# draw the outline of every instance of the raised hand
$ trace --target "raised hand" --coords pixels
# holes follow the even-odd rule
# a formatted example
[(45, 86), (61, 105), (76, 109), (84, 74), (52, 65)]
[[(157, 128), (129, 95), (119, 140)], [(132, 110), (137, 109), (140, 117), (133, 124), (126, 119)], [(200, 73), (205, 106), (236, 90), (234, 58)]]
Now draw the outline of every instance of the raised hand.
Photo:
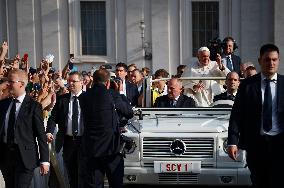
[(8, 44), (5, 40), (2, 44), (1, 49), (0, 60), (4, 60), (5, 57), (8, 51)]

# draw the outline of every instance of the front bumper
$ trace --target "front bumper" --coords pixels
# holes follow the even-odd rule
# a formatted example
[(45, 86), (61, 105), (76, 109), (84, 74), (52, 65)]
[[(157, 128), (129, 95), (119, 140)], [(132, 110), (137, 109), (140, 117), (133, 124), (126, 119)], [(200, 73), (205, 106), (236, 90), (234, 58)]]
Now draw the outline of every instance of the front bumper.
[(214, 186), (218, 185), (221, 186), (221, 185), (225, 186), (232, 185), (232, 186), (239, 185), (246, 186), (251, 185), (250, 178), (250, 173), (248, 169), (249, 168), (202, 168), (200, 174), (178, 173), (154, 173), (154, 168), (136, 167), (128, 167), (126, 166), (124, 170), (124, 184), (170, 184), (191, 185), (189, 184), (198, 185), (210, 185)]

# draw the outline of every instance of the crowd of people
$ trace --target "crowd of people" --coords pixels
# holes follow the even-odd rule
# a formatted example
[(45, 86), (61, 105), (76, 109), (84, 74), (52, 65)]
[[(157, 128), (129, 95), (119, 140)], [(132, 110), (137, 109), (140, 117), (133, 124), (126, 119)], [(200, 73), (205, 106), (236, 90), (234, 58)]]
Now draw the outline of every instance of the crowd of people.
[[(181, 65), (177, 67), (177, 71), (175, 75), (170, 75), (166, 69), (160, 69), (151, 74), (151, 71), (147, 66), (139, 70), (135, 64), (128, 65), (124, 63), (117, 63), (114, 72), (111, 72), (115, 77), (114, 81), (121, 80), (122, 84), (119, 89), (121, 94), (124, 94), (129, 100), (132, 106), (143, 107), (143, 83), (144, 79), (150, 76), (154, 79), (188, 77), (226, 77), (229, 72), (233, 71), (237, 73), (240, 79), (253, 75), (257, 73), (256, 69), (251, 62), (242, 63), (239, 56), (234, 55), (235, 45), (234, 39), (230, 37), (226, 37), (223, 41), (227, 44), (224, 48), (222, 54), (218, 54), (215, 61), (211, 61), (210, 56), (210, 50), (206, 47), (201, 47), (197, 52), (198, 61), (192, 63), (187, 65)], [(2, 45), (0, 72), (0, 100), (9, 96), (7, 84), (7, 77), (9, 70), (19, 68), (25, 70), (29, 76), (29, 81), (27, 87), (27, 93), (42, 105), (46, 118), (56, 102), (56, 97), (64, 94), (70, 92), (68, 86), (68, 81), (69, 73), (74, 71), (74, 66), (70, 67), (70, 62), (67, 62), (62, 71), (55, 69), (52, 65), (53, 57), (46, 56), (40, 63), (39, 67), (35, 68), (30, 67), (27, 58), (20, 58), (20, 55), (16, 55), (14, 59), (8, 60), (4, 60), (8, 50), (8, 45), (5, 41)], [(182, 93), (187, 96), (192, 98), (195, 102), (195, 106), (202, 107), (210, 107), (216, 100), (215, 96), (226, 92), (226, 85), (225, 81), (215, 80), (182, 80)], [(156, 98), (168, 94), (167, 80), (161, 80), (152, 83), (152, 90), (151, 94), (152, 106), (158, 106), (155, 104)], [(84, 91), (92, 87), (93, 78), (92, 71), (80, 71), (83, 79), (82, 87)], [(102, 64), (101, 68), (105, 66)]]
[[(144, 107), (144, 79), (151, 76), (154, 81), (151, 87), (151, 107), (170, 108), (212, 107), (218, 101), (222, 100), (237, 101), (237, 107), (233, 106), (233, 118), (230, 122), (230, 130), (229, 143), (234, 146), (239, 144), (234, 134), (243, 134), (243, 123), (246, 119), (242, 121), (234, 119), (237, 115), (247, 117), (244, 113), (254, 105), (247, 107), (250, 102), (243, 104), (239, 100), (246, 101), (247, 86), (250, 90), (250, 79), (259, 75), (251, 62), (243, 63), (240, 58), (234, 54), (235, 46), (233, 38), (227, 36), (223, 49), (223, 53), (216, 56), (216, 61), (210, 60), (210, 49), (204, 46), (199, 48), (197, 55), (198, 60), (191, 64), (178, 66), (176, 75), (170, 75), (166, 69), (158, 69), (152, 76), (150, 68), (145, 67), (140, 70), (135, 64), (116, 63), (114, 72), (106, 69), (104, 64), (94, 72), (88, 71), (79, 72), (69, 65), (73, 62), (68, 61), (62, 71), (52, 68), (53, 56), (49, 55), (41, 60), (39, 67), (31, 68), (26, 54), (22, 58), (18, 54), (12, 60), (5, 59), (8, 49), (8, 42), (3, 42), (0, 53), (0, 117), (1, 129), (0, 133), (1, 145), (0, 149), (4, 152), (0, 160), (0, 168), (3, 174), (7, 188), (18, 187), (28, 187), (32, 177), (33, 170), (39, 161), (41, 174), (47, 174), (49, 170), (48, 144), (55, 139), (54, 131), (57, 124), (58, 130), (55, 141), (55, 152), (63, 151), (63, 160), (67, 170), (70, 187), (103, 187), (105, 174), (112, 187), (121, 187), (123, 183), (123, 156), (119, 153), (120, 147), (120, 135), (126, 122), (133, 116), (132, 107)], [(279, 52), (274, 46), (269, 46), (260, 52), (260, 65), (262, 69), (262, 75), (266, 76), (265, 61), (271, 59), (261, 59), (266, 53)], [(262, 178), (266, 173), (262, 171), (254, 174), (257, 164), (252, 162), (248, 165), (252, 173), (253, 183), (258, 184), (262, 182)], [(230, 157), (235, 160), (237, 148), (232, 146), (229, 151)], [(273, 154), (275, 147), (268, 144), (266, 149)], [(274, 128), (272, 136), (276, 133), (282, 133), (282, 128)], [(240, 88), (241, 94), (237, 94), (243, 79), (247, 85)], [(181, 80), (180, 77), (197, 77), (197, 79)], [(214, 80), (199, 79), (202, 77), (218, 77)], [(274, 119), (274, 123), (280, 124), (284, 121)], [(270, 137), (260, 141), (271, 141)], [(257, 162), (267, 161), (264, 157)], [(251, 160), (256, 157), (252, 151)], [(44, 118), (48, 125), (44, 128)], [(225, 81), (217, 78), (226, 77)], [(245, 145), (240, 147), (247, 149)], [(246, 144), (246, 140), (241, 144)], [(39, 156), (37, 147), (39, 147)]]

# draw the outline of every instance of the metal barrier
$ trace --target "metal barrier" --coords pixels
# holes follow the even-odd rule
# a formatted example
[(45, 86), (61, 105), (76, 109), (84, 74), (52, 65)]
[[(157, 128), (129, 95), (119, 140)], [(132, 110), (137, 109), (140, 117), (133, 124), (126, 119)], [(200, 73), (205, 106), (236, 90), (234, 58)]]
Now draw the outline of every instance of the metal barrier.
[(59, 152), (61, 153), (56, 153), (55, 150), (54, 140), (53, 142), (49, 144), (50, 157), (50, 161), (53, 169), (54, 174), (52, 175), (56, 177), (53, 177), (55, 181), (57, 180), (60, 187), (61, 188), (69, 188), (68, 177), (66, 174), (66, 172), (63, 161), (62, 155), (62, 151)]

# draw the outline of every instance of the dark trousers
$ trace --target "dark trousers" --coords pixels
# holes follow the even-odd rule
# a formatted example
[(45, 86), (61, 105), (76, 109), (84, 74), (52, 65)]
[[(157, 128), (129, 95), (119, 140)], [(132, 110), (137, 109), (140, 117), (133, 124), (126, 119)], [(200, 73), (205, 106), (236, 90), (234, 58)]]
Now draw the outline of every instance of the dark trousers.
[(5, 182), (5, 187), (8, 188), (28, 188), (30, 187), (34, 172), (34, 169), (27, 169), (24, 165), (22, 161), (22, 160), (18, 146), (15, 144), (9, 146), (6, 144), (1, 144), (2, 146), (0, 168), (2, 172)]
[(81, 137), (76, 137), (66, 136), (64, 137), (63, 152), (63, 160), (67, 171), (70, 188), (76, 188), (80, 187), (79, 180), (82, 175), (80, 175), (81, 170), (80, 169), (81, 153), (79, 152), (81, 144)]
[(282, 172), (284, 168), (284, 156), (283, 152), (284, 144), (284, 133), (276, 136), (261, 136), (259, 139), (259, 144), (252, 149), (247, 150), (247, 163), (251, 173), (251, 179), (253, 187), (260, 188), (271, 188), (284, 187), (284, 179), (283, 181), (284, 176)]
[(123, 157), (119, 154), (114, 155), (105, 157), (91, 157), (86, 159), (86, 167), (84, 183), (84, 188), (103, 188), (104, 186), (104, 179), (105, 175), (107, 176), (109, 185), (112, 188), (121, 188), (123, 187), (124, 165)]

